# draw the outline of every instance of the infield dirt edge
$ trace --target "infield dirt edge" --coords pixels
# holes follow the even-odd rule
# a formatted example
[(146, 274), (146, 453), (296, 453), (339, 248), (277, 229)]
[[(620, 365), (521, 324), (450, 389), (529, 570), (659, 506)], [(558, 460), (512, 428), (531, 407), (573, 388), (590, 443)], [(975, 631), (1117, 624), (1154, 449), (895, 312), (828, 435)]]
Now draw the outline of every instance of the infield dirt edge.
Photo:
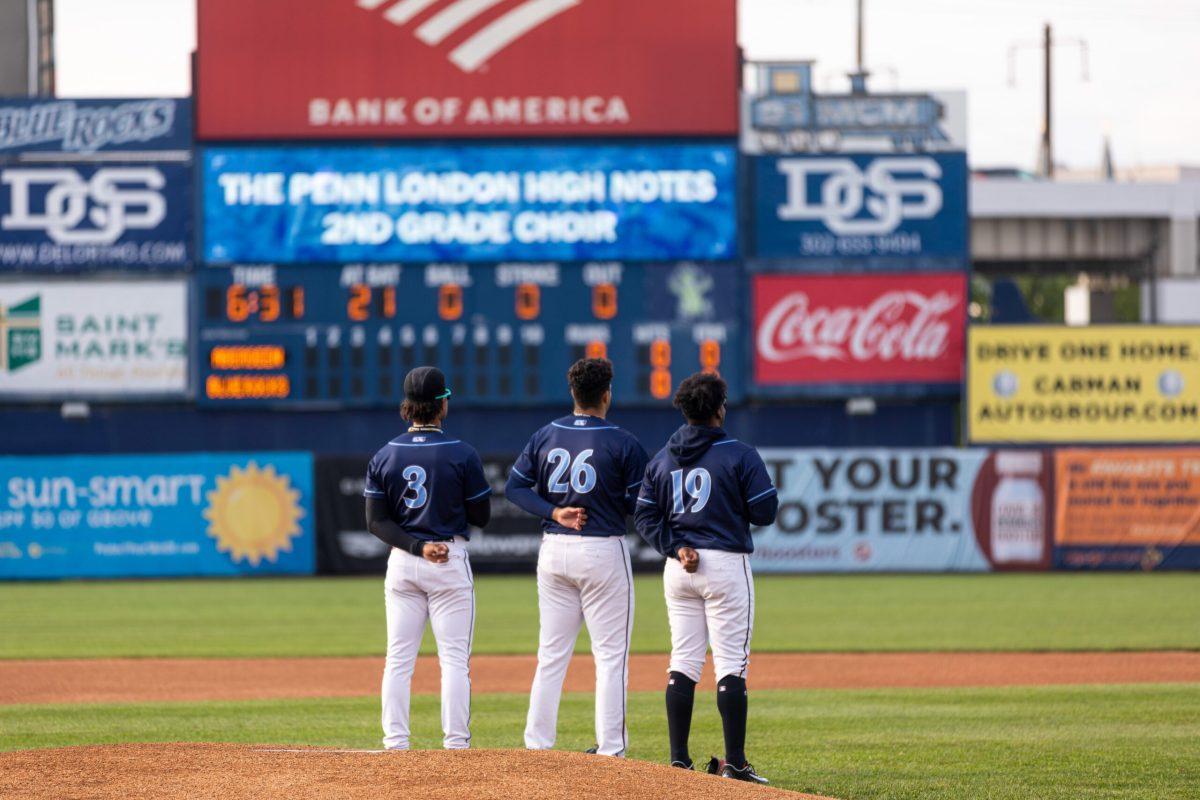
[(436, 800), (566, 800), (581, 797), (619, 797), (634, 800), (694, 800), (698, 795), (710, 800), (732, 800), (743, 797), (829, 799), (770, 787), (763, 787), (645, 762), (561, 751), (491, 750), (356, 751), (282, 745), (255, 745), (168, 743), (76, 746), (0, 753), (0, 796), (17, 800), (50, 797), (69, 797), (114, 800), (146, 796), (150, 786), (155, 798), (248, 798), (303, 797), (315, 800), (394, 800), (398, 797), (418, 797)]

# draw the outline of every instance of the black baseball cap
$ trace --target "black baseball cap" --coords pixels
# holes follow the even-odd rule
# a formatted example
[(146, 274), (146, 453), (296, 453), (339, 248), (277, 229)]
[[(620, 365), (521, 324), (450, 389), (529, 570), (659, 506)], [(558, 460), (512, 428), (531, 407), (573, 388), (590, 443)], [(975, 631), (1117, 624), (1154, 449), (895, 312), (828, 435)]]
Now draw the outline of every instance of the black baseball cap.
[(445, 375), (440, 369), (430, 366), (422, 366), (413, 369), (406, 376), (404, 382), (404, 391), (406, 399), (416, 402), (431, 402), (451, 397), (451, 390), (447, 387)]

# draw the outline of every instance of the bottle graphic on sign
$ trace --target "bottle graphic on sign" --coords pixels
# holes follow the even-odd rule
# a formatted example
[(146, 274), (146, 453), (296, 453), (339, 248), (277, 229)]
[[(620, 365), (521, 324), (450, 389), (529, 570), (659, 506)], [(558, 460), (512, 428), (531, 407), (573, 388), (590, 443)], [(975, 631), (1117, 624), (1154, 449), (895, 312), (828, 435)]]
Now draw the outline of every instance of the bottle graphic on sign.
[(1040, 561), (1043, 555), (1045, 538), (1044, 511), (1045, 499), (1043, 490), (1038, 480), (1042, 469), (1042, 456), (1039, 452), (1017, 451), (1001, 451), (995, 455), (995, 465), (999, 480), (992, 497), (991, 508), (991, 552), (993, 562), (997, 564)]

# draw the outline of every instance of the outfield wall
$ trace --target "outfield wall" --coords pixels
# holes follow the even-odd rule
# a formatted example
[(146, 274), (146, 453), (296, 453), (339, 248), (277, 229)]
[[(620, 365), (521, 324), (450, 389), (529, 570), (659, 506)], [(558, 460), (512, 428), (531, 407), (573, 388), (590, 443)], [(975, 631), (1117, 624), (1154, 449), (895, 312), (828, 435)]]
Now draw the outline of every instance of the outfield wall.
[[(754, 531), (753, 567), (760, 573), (975, 572), (1014, 570), (1155, 570), (1200, 568), (1200, 448), (1133, 448), (991, 450), (980, 448), (766, 448), (761, 451), (780, 493), (780, 512), (775, 525)], [(214, 576), (274, 574), (382, 574), (389, 551), (364, 529), (361, 494), (367, 455), (315, 457), (309, 452), (244, 451), (224, 453), (0, 457), (0, 579)], [(494, 489), (492, 523), (471, 539), (472, 564), (480, 571), (531, 572), (535, 564), (540, 538), (538, 523), (503, 499), (503, 487), (516, 452), (485, 454), (485, 470)], [(629, 540), (635, 568), (654, 571), (662, 559), (631, 532)]]

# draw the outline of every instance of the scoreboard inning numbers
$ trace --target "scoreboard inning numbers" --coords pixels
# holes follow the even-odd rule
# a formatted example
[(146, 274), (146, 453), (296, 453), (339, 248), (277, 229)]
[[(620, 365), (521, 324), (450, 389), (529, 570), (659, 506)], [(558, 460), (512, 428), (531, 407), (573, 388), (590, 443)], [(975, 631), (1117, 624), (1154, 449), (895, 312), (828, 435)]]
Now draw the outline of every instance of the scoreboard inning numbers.
[(403, 376), (416, 365), (431, 364), (444, 369), (458, 406), (554, 405), (567, 399), (565, 372), (574, 359), (600, 355), (614, 360), (614, 394), (618, 403), (648, 406), (667, 405), (679, 380), (695, 371), (715, 371), (729, 380), (732, 401), (741, 382), (743, 353), (736, 320), (743, 301), (739, 271), (732, 263), (674, 264), (570, 263), (470, 265), (454, 264), (376, 264), (206, 267), (200, 271), (194, 318), (199, 319), (198, 398), (202, 404), (222, 406), (395, 406), (401, 400)]

